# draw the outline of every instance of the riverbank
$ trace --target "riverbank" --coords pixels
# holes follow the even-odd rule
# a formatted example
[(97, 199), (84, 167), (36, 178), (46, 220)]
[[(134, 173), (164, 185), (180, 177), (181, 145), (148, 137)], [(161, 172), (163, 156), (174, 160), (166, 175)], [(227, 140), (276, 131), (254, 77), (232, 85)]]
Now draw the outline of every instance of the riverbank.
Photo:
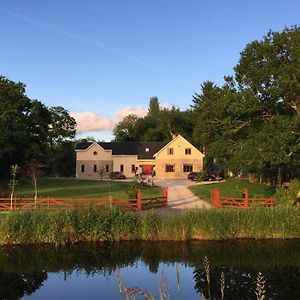
[(232, 210), (202, 209), (197, 209), (175, 214), (165, 215), (149, 212), (140, 214), (128, 212), (113, 208), (103, 208), (78, 210), (45, 212), (39, 211), (32, 211), (0, 214), (0, 245), (15, 244), (37, 244), (41, 243), (64, 244), (68, 243), (92, 241), (96, 242), (130, 240), (141, 240), (156, 241), (165, 240), (176, 241), (199, 240), (217, 240), (247, 238), (252, 239), (279, 239), (300, 238), (300, 220), (299, 207), (276, 207), (267, 209)]

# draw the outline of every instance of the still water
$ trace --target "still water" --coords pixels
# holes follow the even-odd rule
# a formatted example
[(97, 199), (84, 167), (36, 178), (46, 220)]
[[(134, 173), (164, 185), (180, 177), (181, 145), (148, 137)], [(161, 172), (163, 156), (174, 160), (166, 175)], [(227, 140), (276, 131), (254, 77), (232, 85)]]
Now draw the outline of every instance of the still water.
[[(179, 299), (207, 299), (210, 293), (211, 299), (221, 299), (220, 284), (220, 275), (223, 270), (225, 274), (225, 280), (224, 299), (255, 299), (256, 278), (259, 271), (263, 273), (265, 280), (266, 299), (300, 299), (300, 240), (280, 241), (268, 241), (243, 240), (235, 241), (218, 242), (214, 241), (180, 243), (170, 242), (124, 242), (108, 244), (78, 244), (61, 247), (47, 246), (17, 246), (0, 248), (0, 299), (102, 299), (106, 300), (125, 299), (124, 289), (133, 293), (151, 293), (154, 299), (160, 299), (160, 290), (172, 300)], [(203, 260), (206, 255), (209, 259), (210, 271), (210, 285), (207, 284), (206, 275), (204, 271)], [(145, 299), (144, 297), (136, 295), (136, 299)], [(122, 285), (123, 293), (119, 292)]]

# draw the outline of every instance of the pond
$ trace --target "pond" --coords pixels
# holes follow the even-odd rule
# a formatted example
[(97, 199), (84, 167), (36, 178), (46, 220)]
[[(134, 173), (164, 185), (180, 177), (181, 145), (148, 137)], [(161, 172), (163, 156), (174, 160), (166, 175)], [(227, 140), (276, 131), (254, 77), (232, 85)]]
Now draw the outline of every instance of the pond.
[[(208, 241), (181, 243), (175, 242), (123, 242), (108, 244), (75, 244), (62, 247), (48, 246), (13, 246), (0, 248), (0, 299), (103, 299), (107, 300), (116, 299), (126, 299), (126, 294), (135, 294), (137, 300), (146, 298), (137, 294), (150, 293), (156, 299), (160, 299), (160, 292), (170, 296), (170, 300), (181, 299), (207, 299), (210, 294), (211, 299), (221, 299), (220, 278), (222, 270), (225, 275), (224, 299), (256, 299), (256, 277), (261, 271), (266, 281), (265, 285), (266, 299), (300, 299), (300, 240), (276, 240), (270, 241), (241, 240), (237, 241)], [(203, 262), (206, 255), (208, 259), (210, 271), (210, 284), (207, 283)]]

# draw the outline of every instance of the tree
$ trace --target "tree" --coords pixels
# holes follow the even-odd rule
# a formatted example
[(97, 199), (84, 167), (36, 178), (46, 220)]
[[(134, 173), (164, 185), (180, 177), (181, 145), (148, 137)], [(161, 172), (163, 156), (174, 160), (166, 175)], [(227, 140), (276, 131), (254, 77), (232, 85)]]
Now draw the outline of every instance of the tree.
[(116, 125), (113, 130), (113, 133), (115, 137), (115, 141), (120, 142), (135, 141), (136, 139), (136, 131), (135, 133), (136, 124), (139, 118), (134, 114), (130, 114), (123, 118), (123, 120), (116, 124)]
[(16, 164), (11, 166), (11, 175), (12, 177), (9, 184), (10, 186), (11, 191), (10, 198), (10, 210), (12, 210), (13, 206), (13, 200), (15, 188), (17, 184), (17, 179), (16, 179), (19, 167)]
[(242, 51), (240, 60), (238, 64), (235, 68), (236, 80), (242, 89), (250, 88), (259, 98), (264, 104), (271, 114), (285, 110), (290, 107), (294, 113), (300, 114), (300, 27), (296, 26), (290, 28), (286, 28), (281, 32), (269, 32), (262, 41), (255, 41), (247, 45), (245, 49)]
[(155, 118), (159, 115), (160, 111), (161, 111), (159, 101), (157, 97), (151, 97), (149, 102), (148, 115), (149, 116), (151, 116)]
[(44, 104), (37, 100), (32, 100), (27, 97), (25, 93), (25, 85), (21, 82), (16, 83), (0, 75), (0, 141), (1, 145), (0, 152), (0, 177), (4, 178), (8, 178), (10, 173), (9, 169), (11, 165), (17, 164), (21, 167), (28, 161), (34, 160), (46, 164), (53, 155), (53, 145), (61, 142), (64, 140), (74, 138), (76, 122), (63, 107), (55, 107), (48, 109)]
[(70, 116), (68, 111), (61, 106), (54, 106), (49, 109), (51, 116), (51, 121), (50, 123), (49, 134), (52, 145), (54, 143), (58, 143), (67, 140), (72, 140), (75, 138), (76, 128), (76, 122), (74, 118)]
[(33, 160), (26, 162), (25, 171), (25, 175), (31, 179), (34, 189), (34, 195), (35, 209), (36, 207), (37, 200), (38, 194), (38, 190), (37, 181), (40, 174), (40, 168), (43, 167), (43, 164), (42, 164), (37, 161)]

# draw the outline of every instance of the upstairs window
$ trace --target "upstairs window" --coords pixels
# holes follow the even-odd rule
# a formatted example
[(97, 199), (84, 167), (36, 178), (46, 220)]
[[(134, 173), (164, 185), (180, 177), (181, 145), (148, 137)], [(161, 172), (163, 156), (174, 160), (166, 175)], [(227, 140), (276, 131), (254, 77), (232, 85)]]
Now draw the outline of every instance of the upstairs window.
[(191, 155), (191, 148), (185, 148), (185, 155)]
[(169, 173), (170, 172), (175, 172), (175, 167), (176, 166), (167, 164), (166, 166), (165, 164), (165, 172)]
[(93, 154), (94, 155), (96, 156), (97, 155), (97, 151), (94, 151)]
[(174, 149), (172, 148), (167, 148), (167, 154), (169, 155), (173, 155), (174, 153)]
[(150, 148), (145, 148), (145, 152), (149, 152), (150, 150)]

